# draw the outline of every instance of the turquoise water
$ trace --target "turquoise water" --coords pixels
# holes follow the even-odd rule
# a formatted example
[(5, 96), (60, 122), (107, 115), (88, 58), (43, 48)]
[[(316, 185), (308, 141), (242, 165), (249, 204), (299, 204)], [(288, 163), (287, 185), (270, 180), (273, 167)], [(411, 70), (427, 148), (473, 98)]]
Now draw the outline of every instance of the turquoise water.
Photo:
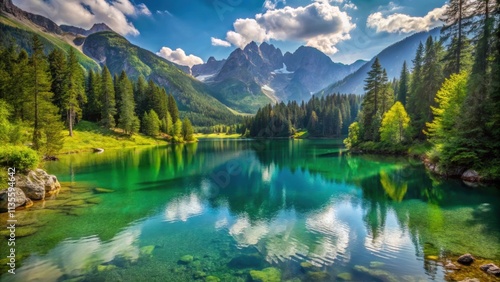
[[(212, 140), (193, 144), (108, 151), (101, 154), (83, 154), (63, 156), (60, 161), (47, 164), (46, 169), (72, 188), (63, 190), (56, 201), (46, 201), (45, 206), (36, 205), (25, 217), (36, 217), (35, 234), (18, 239), (17, 253), (20, 258), (15, 276), (3, 274), (2, 281), (211, 281), (251, 281), (251, 271), (272, 267), (278, 269), (282, 281), (334, 281), (349, 273), (354, 281), (406, 281), (451, 280), (441, 265), (447, 260), (467, 252), (487, 260), (500, 261), (500, 189), (493, 187), (471, 187), (457, 180), (444, 180), (430, 176), (418, 161), (380, 156), (352, 156), (343, 152), (340, 140), (284, 140), (278, 141)], [(95, 193), (94, 187), (112, 189), (113, 193)], [(185, 255), (186, 263), (179, 261)]]

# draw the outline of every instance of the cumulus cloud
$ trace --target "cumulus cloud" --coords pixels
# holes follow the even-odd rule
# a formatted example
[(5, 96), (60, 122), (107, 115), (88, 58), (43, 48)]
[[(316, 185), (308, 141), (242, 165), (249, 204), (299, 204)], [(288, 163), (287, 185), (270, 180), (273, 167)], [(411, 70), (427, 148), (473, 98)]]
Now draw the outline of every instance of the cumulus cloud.
[(191, 67), (198, 64), (203, 64), (203, 60), (201, 58), (191, 54), (192, 55), (186, 55), (185, 51), (180, 48), (173, 50), (167, 47), (162, 47), (158, 53), (156, 54), (166, 59), (179, 65), (187, 66)]
[(232, 44), (224, 40), (218, 38), (212, 37), (211, 38), (211, 43), (214, 47), (215, 46), (230, 47), (231, 45)]
[(266, 9), (275, 9), (278, 5), (280, 2), (284, 5), (286, 4), (286, 0), (265, 0), (263, 7)]
[(14, 0), (15, 4), (22, 9), (33, 13), (42, 15), (49, 18), (58, 24), (63, 24), (81, 27), (87, 29), (91, 28), (94, 23), (105, 23), (115, 31), (123, 35), (138, 35), (139, 31), (134, 26), (128, 19), (128, 17), (134, 17), (142, 15), (150, 16), (151, 12), (145, 4), (134, 5), (130, 0), (116, 0), (112, 1), (102, 0), (47, 0), (43, 1), (35, 0)]
[(384, 32), (395, 33), (400, 32), (405, 33), (427, 31), (442, 24), (441, 19), (446, 10), (447, 6), (446, 5), (439, 8), (435, 8), (423, 17), (414, 17), (404, 14), (398, 13), (392, 14), (388, 16), (384, 16), (381, 12), (377, 12), (370, 15), (367, 20), (367, 26), (376, 29), (377, 32)]
[(350, 39), (350, 31), (355, 28), (355, 24), (351, 23), (351, 18), (346, 12), (340, 11), (339, 7), (330, 5), (328, 0), (314, 2), (304, 7), (293, 8), (288, 6), (281, 9), (274, 9), (268, 10), (264, 13), (255, 15), (255, 18), (237, 19), (233, 25), (234, 30), (226, 33), (226, 40), (238, 47), (242, 48), (252, 41), (259, 42), (267, 41), (272, 39), (277, 40), (289, 40), (303, 42), (308, 46), (314, 47), (322, 51), (327, 54), (333, 54), (338, 51), (335, 45), (344, 40)]

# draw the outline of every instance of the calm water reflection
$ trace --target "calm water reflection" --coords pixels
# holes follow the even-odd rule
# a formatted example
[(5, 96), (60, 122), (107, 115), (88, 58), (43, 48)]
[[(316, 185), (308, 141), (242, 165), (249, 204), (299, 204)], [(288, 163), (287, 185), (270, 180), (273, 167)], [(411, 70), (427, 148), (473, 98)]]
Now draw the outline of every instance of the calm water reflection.
[[(312, 279), (300, 266), (300, 262), (309, 262), (331, 281), (340, 273), (351, 273), (354, 280), (365, 281), (375, 279), (358, 269), (380, 270), (396, 281), (444, 280), (445, 271), (435, 259), (466, 252), (500, 261), (500, 193), (493, 187), (470, 188), (459, 181), (445, 181), (431, 177), (418, 162), (377, 156), (351, 156), (343, 153), (340, 142), (296, 140), (271, 141), (215, 140), (194, 144), (142, 149), (131, 149), (94, 154), (64, 156), (60, 162), (49, 164), (47, 168), (61, 180), (82, 183), (87, 187), (103, 187), (117, 191), (109, 194), (98, 194), (101, 204), (85, 207), (79, 214), (47, 213), (48, 222), (33, 235), (19, 240), (19, 251), (24, 258), (14, 280), (25, 281), (37, 278), (41, 281), (61, 281), (78, 277), (82, 281), (110, 280), (141, 281), (189, 281), (201, 277), (200, 271), (227, 281), (246, 281), (250, 269), (259, 270), (270, 266), (280, 268), (283, 280), (295, 278), (307, 281)], [(186, 266), (177, 261), (185, 255), (193, 255), (194, 261)], [(3, 280), (12, 280), (12, 276), (3, 276)]]

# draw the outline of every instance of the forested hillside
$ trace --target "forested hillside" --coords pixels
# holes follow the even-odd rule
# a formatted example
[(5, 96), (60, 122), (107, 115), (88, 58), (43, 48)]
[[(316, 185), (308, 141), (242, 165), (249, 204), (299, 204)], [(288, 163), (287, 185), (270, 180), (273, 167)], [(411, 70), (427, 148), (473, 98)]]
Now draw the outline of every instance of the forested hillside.
[[(432, 148), (427, 154), (427, 161), (439, 165), (433, 169), (440, 174), (453, 175), (461, 175), (465, 170), (472, 169), (480, 172), (480, 176), (487, 179), (500, 179), (500, 83), (500, 50), (499, 4), (494, 1), (458, 1), (451, 1), (447, 11), (446, 23), (440, 41), (430, 37), (419, 45), (413, 61), (413, 68), (409, 70), (403, 65), (399, 81), (391, 84), (387, 79), (386, 73), (378, 59), (373, 63), (365, 81), (365, 95), (358, 120), (350, 126), (349, 135), (345, 142), (350, 149), (374, 151), (404, 152), (409, 147), (418, 142), (429, 142)], [(451, 42), (444, 46), (445, 41)]]
[[(43, 42), (35, 35), (32, 40), (30, 53), (13, 44), (7, 47), (0, 46), (0, 119), (1, 139), (3, 144), (22, 145), (29, 141), (32, 148), (46, 157), (54, 156), (62, 147), (64, 138), (62, 130), (66, 127), (69, 131), (69, 139), (73, 136), (73, 126), (83, 119), (96, 122), (106, 129), (117, 128), (127, 135), (131, 136), (139, 131), (150, 136), (157, 136), (163, 133), (171, 137), (174, 142), (194, 141), (192, 124), (186, 117), (182, 122), (174, 97), (152, 81), (147, 82), (141, 75), (136, 82), (129, 79), (124, 71), (113, 77), (106, 66), (101, 73), (90, 71), (86, 76), (85, 69), (79, 64), (75, 50), (71, 48), (68, 57), (61, 49), (55, 49), (49, 54), (45, 55)], [(18, 151), (13, 147), (9, 155), (29, 149), (24, 147)]]

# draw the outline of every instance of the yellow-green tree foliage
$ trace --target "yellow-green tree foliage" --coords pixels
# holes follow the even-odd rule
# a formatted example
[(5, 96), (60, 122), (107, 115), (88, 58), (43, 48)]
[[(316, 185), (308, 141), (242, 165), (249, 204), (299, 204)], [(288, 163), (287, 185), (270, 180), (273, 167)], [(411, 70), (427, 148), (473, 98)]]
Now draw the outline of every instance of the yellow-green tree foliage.
[(358, 122), (354, 122), (349, 126), (348, 133), (348, 137), (344, 140), (344, 144), (345, 144), (347, 149), (350, 149), (358, 145), (360, 141), (360, 129), (359, 124)]
[(428, 131), (424, 132), (430, 137), (430, 141), (436, 144), (439, 143), (448, 138), (456, 131), (457, 116), (459, 116), (464, 100), (467, 94), (467, 87), (468, 75), (464, 72), (451, 75), (450, 78), (446, 79), (441, 88), (437, 93), (435, 100), (438, 106), (436, 107), (431, 107), (434, 117), (433, 121), (427, 124)]
[(409, 127), (410, 119), (403, 105), (398, 101), (385, 113), (382, 120), (382, 124), (380, 129), (381, 139), (382, 142), (394, 145), (402, 143), (407, 135)]

